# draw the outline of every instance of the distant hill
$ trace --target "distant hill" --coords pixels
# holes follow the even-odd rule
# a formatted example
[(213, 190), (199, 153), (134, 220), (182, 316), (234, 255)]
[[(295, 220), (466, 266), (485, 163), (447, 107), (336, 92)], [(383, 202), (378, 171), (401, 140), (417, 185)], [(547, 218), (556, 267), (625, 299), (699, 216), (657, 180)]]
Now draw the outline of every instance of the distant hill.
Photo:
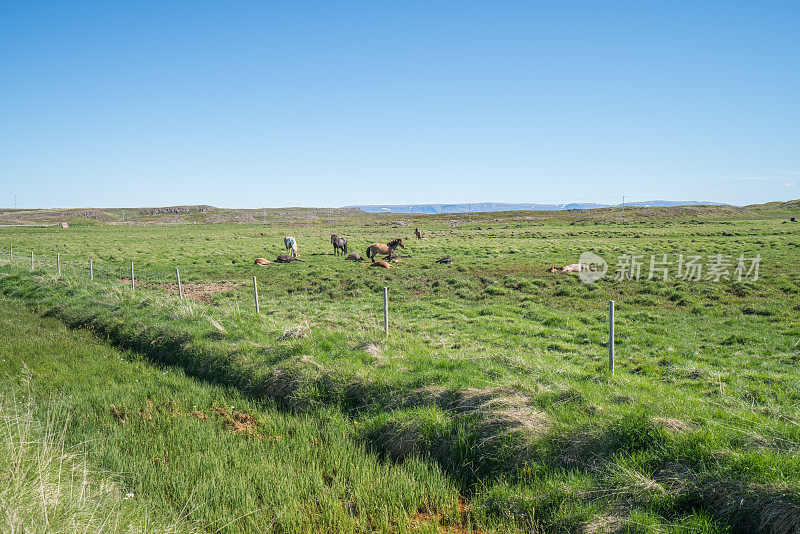
[(709, 202), (687, 201), (655, 201), (626, 203), (624, 208), (591, 203), (549, 204), (519, 204), (497, 203), (352, 206), (344, 208), (321, 208), (295, 207), (256, 209), (241, 209), (221, 208), (208, 205), (182, 205), (159, 207), (113, 208), (0, 209), (0, 226), (57, 226), (59, 222), (68, 222), (70, 226), (122, 225), (238, 223), (261, 224), (280, 224), (290, 227), (333, 223), (360, 217), (363, 221), (376, 220), (384, 224), (400, 224), (401, 220), (424, 219), (429, 216), (431, 220), (466, 219), (466, 213), (472, 211), (472, 221), (530, 220), (624, 222), (652, 219), (710, 219), (759, 217), (774, 218), (800, 218), (800, 199), (791, 201), (735, 206)]
[[(498, 203), (486, 202), (484, 203), (460, 204), (420, 204), (398, 205), (369, 205), (347, 206), (347, 208), (360, 209), (368, 213), (433, 214), (509, 211), (548, 211), (578, 209), (592, 209), (612, 207), (618, 207), (622, 204), (616, 205), (589, 203), (548, 204), (524, 203)], [(675, 201), (656, 200), (652, 201), (625, 203), (625, 206), (648, 207), (667, 207), (691, 205), (726, 205), (726, 204), (704, 201)]]

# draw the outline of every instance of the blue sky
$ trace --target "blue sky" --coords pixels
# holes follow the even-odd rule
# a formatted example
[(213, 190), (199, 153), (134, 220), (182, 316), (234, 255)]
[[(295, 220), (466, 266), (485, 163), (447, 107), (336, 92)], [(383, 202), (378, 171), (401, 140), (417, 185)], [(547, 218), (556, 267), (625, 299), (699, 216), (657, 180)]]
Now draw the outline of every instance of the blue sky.
[(180, 2), (32, 2), (4, 0), (0, 12), (0, 207), (20, 207), (133, 206), (205, 203), (225, 207), (332, 206), (372, 203), (539, 202), (649, 200), (709, 200), (739, 204), (800, 198), (800, 2), (434, 2), (230, 2), (195, 0)]

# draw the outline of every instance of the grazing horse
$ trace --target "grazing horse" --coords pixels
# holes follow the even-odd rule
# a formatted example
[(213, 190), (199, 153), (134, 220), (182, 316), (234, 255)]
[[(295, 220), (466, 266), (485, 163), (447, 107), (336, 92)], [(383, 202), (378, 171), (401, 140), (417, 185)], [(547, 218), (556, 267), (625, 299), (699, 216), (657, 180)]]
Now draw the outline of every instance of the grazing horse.
[(331, 242), (333, 245), (335, 255), (339, 255), (340, 251), (344, 254), (348, 253), (347, 252), (347, 242), (346, 238), (339, 237), (336, 235), (331, 235)]
[(415, 231), (415, 235), (417, 239), (422, 239), (422, 232), (418, 229), (420, 228), (416, 228)]
[(367, 248), (367, 258), (371, 259), (378, 254), (387, 255), (391, 255), (398, 246), (404, 249), (402, 238), (398, 238), (386, 244), (382, 244), (374, 243)]
[(287, 235), (284, 239), (284, 243), (287, 253), (296, 258), (298, 254), (297, 253), (297, 244), (295, 238)]

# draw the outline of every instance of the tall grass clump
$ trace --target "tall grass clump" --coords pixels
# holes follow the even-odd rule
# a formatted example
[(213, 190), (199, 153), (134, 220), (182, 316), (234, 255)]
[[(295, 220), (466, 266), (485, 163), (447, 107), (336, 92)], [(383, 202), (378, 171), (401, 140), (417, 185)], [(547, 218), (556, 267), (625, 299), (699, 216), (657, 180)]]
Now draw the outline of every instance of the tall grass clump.
[[(168, 533), (201, 532), (200, 527), (176, 517), (166, 517), (156, 514), (133, 493), (123, 493), (113, 474), (93, 469), (81, 447), (69, 447), (65, 441), (69, 419), (68, 408), (62, 403), (51, 401), (45, 406), (38, 406), (30, 389), (26, 387), (24, 392), (6, 391), (0, 396), (0, 520), (5, 525), (3, 531), (18, 532), (52, 532), (75, 533), (95, 532)], [(29, 386), (30, 376), (28, 372), (23, 378), (23, 383)]]

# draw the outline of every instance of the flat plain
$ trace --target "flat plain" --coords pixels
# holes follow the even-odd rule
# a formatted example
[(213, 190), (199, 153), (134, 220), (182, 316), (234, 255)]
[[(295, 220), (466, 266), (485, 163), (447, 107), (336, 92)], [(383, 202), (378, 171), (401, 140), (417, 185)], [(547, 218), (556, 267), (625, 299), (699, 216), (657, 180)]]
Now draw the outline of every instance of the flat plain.
[[(44, 419), (47, 398), (63, 399), (67, 443), (92, 443), (86, 461), (117, 476), (120, 487), (142, 497), (159, 517), (180, 516), (190, 525), (213, 531), (342, 532), (404, 531), (675, 532), (796, 532), (800, 526), (800, 424), (797, 362), (800, 358), (800, 224), (789, 219), (800, 215), (797, 202), (752, 208), (635, 208), (553, 213), (521, 212), (442, 216), (374, 216), (344, 211), (274, 210), (261, 222), (205, 224), (191, 209), (177, 222), (155, 220), (150, 212), (119, 225), (119, 212), (70, 219), (70, 227), (0, 227), (0, 250), (13, 246), (15, 260), (0, 256), (0, 290), (4, 295), (3, 373), (10, 388), (30, 368)], [(380, 269), (332, 255), (331, 233), (348, 237), (350, 249), (362, 255), (369, 244), (402, 237), (405, 244), (393, 269)], [(547, 272), (550, 267), (574, 263), (588, 250), (610, 261), (607, 277), (587, 285), (574, 274)], [(78, 358), (56, 356), (73, 350), (40, 347), (37, 335), (11, 336), (18, 320), (57, 343), (96, 347)], [(258, 267), (252, 260), (281, 255), (286, 234), (297, 238), (301, 262)], [(607, 366), (608, 300), (616, 301), (616, 367), (613, 376)], [(702, 257), (701, 280), (678, 279), (678, 257)], [(643, 259), (641, 278), (614, 280), (617, 269), (632, 255)], [(759, 259), (758, 278), (735, 273), (739, 257)], [(667, 279), (649, 278), (650, 256), (669, 261)], [(731, 262), (718, 281), (707, 268), (714, 257)], [(383, 287), (389, 288), (390, 333), (383, 334)], [(175, 268), (179, 269), (187, 298), (178, 300)], [(261, 314), (254, 310), (253, 277), (257, 280)], [(136, 290), (130, 285), (130, 262), (135, 266)], [(445, 255), (453, 259), (451, 266), (434, 263)]]

